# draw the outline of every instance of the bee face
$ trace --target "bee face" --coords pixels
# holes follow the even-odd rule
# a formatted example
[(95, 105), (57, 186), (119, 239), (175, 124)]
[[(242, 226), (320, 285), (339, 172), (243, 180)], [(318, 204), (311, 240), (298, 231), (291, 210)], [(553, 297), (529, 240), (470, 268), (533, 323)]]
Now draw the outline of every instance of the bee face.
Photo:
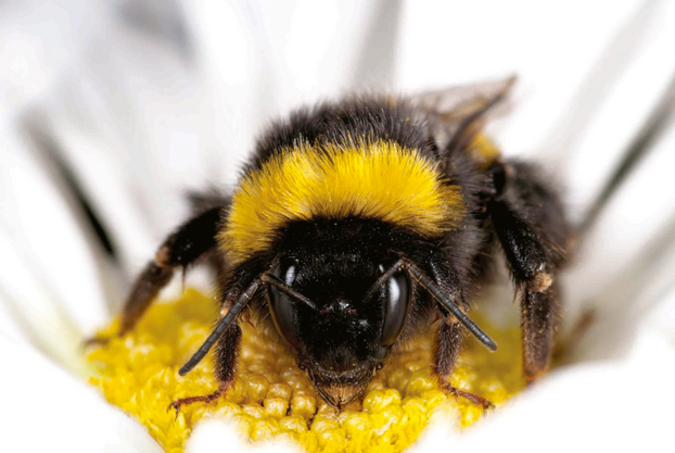
[[(403, 329), (411, 303), (411, 285), (404, 270), (384, 275), (393, 263), (389, 243), (370, 241), (372, 232), (357, 221), (347, 221), (298, 225), (285, 235), (292, 236), (293, 245), (284, 244), (285, 253), (278, 261), (272, 274), (289, 287), (311, 301), (311, 306), (274, 287), (268, 289), (268, 302), (273, 321), (279, 333), (296, 352), (300, 364), (305, 367), (320, 395), (330, 403), (339, 406), (347, 403), (363, 391)], [(333, 240), (333, 233), (342, 235), (340, 241)]]

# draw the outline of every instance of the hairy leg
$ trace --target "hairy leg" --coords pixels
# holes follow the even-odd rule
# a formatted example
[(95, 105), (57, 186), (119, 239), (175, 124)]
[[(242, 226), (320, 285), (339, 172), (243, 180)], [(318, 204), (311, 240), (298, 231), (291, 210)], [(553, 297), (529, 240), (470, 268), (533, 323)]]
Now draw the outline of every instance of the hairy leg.
[(242, 331), (239, 325), (235, 322), (229, 326), (225, 332), (218, 341), (215, 356), (215, 373), (219, 384), (217, 390), (212, 393), (205, 395), (188, 397), (176, 400), (171, 403), (168, 409), (175, 409), (177, 415), (181, 406), (198, 402), (209, 403), (225, 396), (227, 391), (232, 384), (236, 374), (242, 335)]
[(497, 162), (492, 167), (497, 195), (488, 204), (488, 209), (496, 235), (504, 252), (511, 274), (521, 298), (521, 321), (523, 333), (523, 357), (524, 375), (530, 383), (547, 371), (553, 347), (553, 335), (560, 312), (558, 300), (558, 286), (555, 282), (558, 270), (564, 259), (569, 233), (560, 202), (554, 192), (550, 190), (537, 170), (526, 164)]
[[(216, 236), (220, 224), (221, 208), (212, 208), (193, 218), (180, 227), (164, 241), (153, 260), (147, 264), (136, 280), (121, 312), (121, 323), (118, 335), (122, 336), (133, 328), (160, 291), (171, 279), (176, 268), (180, 267), (185, 269), (216, 246)], [(97, 337), (87, 341), (87, 343), (104, 343), (108, 339)]]
[(493, 404), (484, 398), (469, 392), (467, 392), (452, 386), (449, 381), (461, 348), (462, 338), (462, 332), (459, 324), (451, 321), (449, 318), (443, 318), (436, 334), (434, 352), (434, 361), (432, 370), (438, 381), (439, 387), (449, 394), (457, 398), (462, 397), (470, 401), (475, 404), (482, 406), (484, 410), (491, 408)]

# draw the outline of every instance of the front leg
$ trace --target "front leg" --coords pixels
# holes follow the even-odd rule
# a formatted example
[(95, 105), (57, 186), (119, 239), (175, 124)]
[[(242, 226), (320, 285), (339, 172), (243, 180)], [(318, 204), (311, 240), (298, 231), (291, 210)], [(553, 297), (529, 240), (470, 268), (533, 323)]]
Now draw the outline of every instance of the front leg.
[(560, 312), (558, 300), (557, 272), (563, 262), (569, 235), (561, 204), (555, 194), (546, 185), (537, 171), (531, 166), (521, 163), (505, 164), (497, 161), (492, 167), (497, 195), (487, 205), (495, 232), (507, 259), (507, 263), (516, 286), (521, 295), (521, 322), (523, 334), (523, 360), (524, 374), (528, 382), (533, 382), (546, 371), (549, 365), (553, 346), (553, 335)]
[(242, 330), (238, 324), (234, 321), (227, 329), (218, 341), (214, 361), (214, 371), (219, 384), (217, 390), (211, 394), (182, 398), (172, 402), (168, 409), (175, 409), (177, 416), (181, 406), (192, 404), (196, 402), (210, 403), (220, 398), (225, 396), (227, 391), (233, 383), (236, 373), (242, 337)]
[(436, 334), (434, 349), (434, 362), (432, 366), (432, 371), (438, 381), (439, 387), (448, 394), (457, 398), (462, 397), (470, 401), (475, 404), (482, 406), (484, 410), (491, 408), (493, 404), (485, 398), (457, 388), (451, 385), (449, 380), (460, 352), (462, 341), (462, 332), (459, 324), (450, 320), (450, 318), (445, 317), (441, 321)]
[(176, 268), (180, 267), (185, 269), (210, 250), (216, 246), (216, 235), (220, 224), (221, 208), (213, 208), (188, 221), (166, 239), (157, 252), (154, 260), (149, 263), (146, 268), (136, 281), (132, 290), (122, 310), (121, 318), (120, 337), (132, 329), (159, 292), (170, 280)]
[[(216, 246), (216, 236), (220, 224), (221, 208), (212, 208), (188, 221), (166, 239), (157, 252), (154, 259), (147, 264), (145, 268), (137, 278), (124, 305), (120, 316), (121, 320), (118, 335), (122, 336), (132, 329), (161, 290), (171, 279), (176, 268), (180, 267), (184, 269)], [(87, 343), (106, 343), (108, 338), (96, 337), (87, 341)]]

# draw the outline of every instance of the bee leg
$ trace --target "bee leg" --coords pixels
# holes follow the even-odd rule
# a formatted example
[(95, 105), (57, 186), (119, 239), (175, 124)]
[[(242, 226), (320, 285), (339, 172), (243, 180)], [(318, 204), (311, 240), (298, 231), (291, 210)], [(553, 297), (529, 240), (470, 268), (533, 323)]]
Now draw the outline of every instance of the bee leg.
[(495, 406), (485, 398), (452, 386), (449, 381), (450, 376), (454, 368), (457, 358), (459, 354), (462, 341), (462, 332), (459, 324), (451, 321), (449, 318), (444, 318), (440, 324), (435, 339), (433, 373), (437, 378), (440, 387), (443, 391), (457, 399), (461, 397), (475, 404), (482, 406), (484, 411)]
[[(159, 292), (170, 280), (176, 268), (180, 267), (184, 269), (216, 246), (216, 236), (220, 222), (221, 208), (213, 208), (193, 218), (184, 224), (166, 239), (157, 252), (154, 260), (148, 263), (136, 280), (128, 298), (123, 307), (118, 335), (122, 336), (133, 328)], [(109, 339), (104, 337), (95, 337), (86, 341), (86, 344), (106, 343)]]
[(546, 372), (549, 365), (553, 347), (553, 335), (559, 315), (558, 286), (555, 281), (558, 268), (563, 263), (565, 247), (569, 234), (560, 202), (553, 192), (547, 188), (538, 173), (533, 167), (520, 163), (505, 164), (497, 161), (492, 167), (497, 195), (487, 205), (495, 232), (506, 257), (508, 266), (518, 291), (521, 295), (521, 321), (523, 333), (523, 364), (525, 377), (529, 384)]
[(215, 392), (206, 395), (183, 398), (174, 401), (168, 406), (167, 411), (174, 409), (176, 413), (176, 417), (177, 419), (181, 407), (187, 405), (192, 404), (198, 402), (202, 402), (208, 404), (218, 399), (226, 394), (227, 387), (223, 387), (219, 386)]
[(234, 381), (242, 336), (242, 330), (236, 322), (231, 324), (219, 340), (216, 348), (215, 359), (215, 373), (219, 383), (218, 389), (212, 393), (206, 395), (189, 397), (176, 400), (170, 404), (167, 410), (174, 409), (177, 416), (181, 406), (188, 405), (196, 402), (211, 403), (226, 395), (227, 391)]
[(540, 291), (529, 281), (522, 292), (521, 307), (521, 321), (523, 333), (523, 366), (525, 378), (529, 384), (535, 381), (547, 371), (553, 351), (553, 336), (560, 309), (559, 307), (557, 285), (552, 285), (548, 290)]

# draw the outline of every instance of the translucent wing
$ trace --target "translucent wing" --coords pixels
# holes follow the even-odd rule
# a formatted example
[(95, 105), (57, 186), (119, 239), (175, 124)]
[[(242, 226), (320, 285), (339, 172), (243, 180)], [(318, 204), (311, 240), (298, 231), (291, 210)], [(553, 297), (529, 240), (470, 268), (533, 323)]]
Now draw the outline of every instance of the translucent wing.
[(446, 89), (425, 92), (409, 97), (410, 101), (415, 105), (430, 113), (432, 118), (436, 119), (435, 124), (432, 125), (437, 146), (448, 151), (461, 147), (469, 143), (482, 128), (488, 116), (495, 116), (503, 113), (508, 110), (509, 104), (505, 101), (517, 77), (513, 76), (502, 80), (450, 87)]

